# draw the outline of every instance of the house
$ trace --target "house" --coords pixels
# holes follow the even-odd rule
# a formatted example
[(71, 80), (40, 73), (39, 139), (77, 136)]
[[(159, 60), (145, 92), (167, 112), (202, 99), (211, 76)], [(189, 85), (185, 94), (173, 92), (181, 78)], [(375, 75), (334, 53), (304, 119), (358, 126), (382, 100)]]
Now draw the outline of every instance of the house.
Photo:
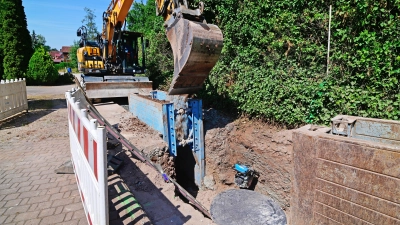
[(69, 55), (71, 51), (71, 46), (62, 46), (62, 49), (59, 51), (61, 52), (63, 56), (64, 62), (70, 62), (70, 58)]
[(58, 51), (50, 51), (49, 53), (54, 63), (57, 64), (63, 62), (64, 60), (62, 52)]
[(59, 50), (61, 51), (50, 51), (49, 53), (54, 63), (57, 64), (63, 62), (70, 62), (70, 58), (69, 56), (71, 49), (71, 47), (69, 46), (61, 46), (63, 47)]

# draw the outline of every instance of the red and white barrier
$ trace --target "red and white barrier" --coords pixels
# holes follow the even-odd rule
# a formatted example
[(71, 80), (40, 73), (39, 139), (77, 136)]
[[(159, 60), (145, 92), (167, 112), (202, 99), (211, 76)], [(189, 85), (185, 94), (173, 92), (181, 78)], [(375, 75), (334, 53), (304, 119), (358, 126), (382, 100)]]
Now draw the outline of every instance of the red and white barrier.
[(80, 100), (75, 99), (73, 92), (66, 92), (66, 96), (68, 108), (69, 131), (71, 152), (75, 175), (88, 222), (90, 225), (94, 224), (99, 225), (108, 225), (109, 221), (108, 195), (107, 172), (106, 131), (104, 127), (98, 126), (96, 119), (89, 120), (87, 110), (80, 107)]

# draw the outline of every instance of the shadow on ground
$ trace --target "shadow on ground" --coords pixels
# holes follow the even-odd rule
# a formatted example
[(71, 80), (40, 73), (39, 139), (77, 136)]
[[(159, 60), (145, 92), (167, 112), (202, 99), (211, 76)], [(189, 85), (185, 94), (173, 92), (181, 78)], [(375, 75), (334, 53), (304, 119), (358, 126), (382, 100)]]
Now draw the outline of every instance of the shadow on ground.
[(25, 126), (59, 109), (67, 107), (65, 99), (47, 99), (45, 100), (28, 100), (28, 112), (23, 112), (7, 118), (0, 121), (0, 129), (9, 129), (18, 127)]
[(165, 224), (178, 225), (184, 224), (186, 222), (191, 219), (191, 216), (185, 216), (178, 210), (179, 206), (175, 207), (164, 195), (162, 192), (162, 188), (158, 189), (148, 177), (148, 174), (143, 173), (124, 151), (117, 156), (124, 160), (124, 166), (120, 170), (121, 177), (125, 180), (129, 188), (135, 196), (139, 203), (140, 201), (141, 206), (148, 216), (152, 223), (152, 224), (159, 225)]
[(130, 191), (126, 184), (123, 181), (118, 174), (114, 174), (108, 177), (108, 186), (109, 208), (109, 219), (110, 225), (128, 225), (139, 224), (150, 225), (151, 223), (139, 203), (135, 198), (135, 197)]

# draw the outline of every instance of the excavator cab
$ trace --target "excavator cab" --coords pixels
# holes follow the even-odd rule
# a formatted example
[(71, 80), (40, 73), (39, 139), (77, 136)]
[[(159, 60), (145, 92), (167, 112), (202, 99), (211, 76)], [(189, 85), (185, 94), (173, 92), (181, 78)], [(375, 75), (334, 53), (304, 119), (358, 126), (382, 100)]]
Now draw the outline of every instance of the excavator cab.
[(122, 69), (121, 74), (127, 74), (131, 75), (138, 74), (145, 74), (145, 46), (143, 37), (142, 33), (133, 32), (127, 31), (121, 31), (121, 38), (117, 42), (117, 60), (120, 64)]

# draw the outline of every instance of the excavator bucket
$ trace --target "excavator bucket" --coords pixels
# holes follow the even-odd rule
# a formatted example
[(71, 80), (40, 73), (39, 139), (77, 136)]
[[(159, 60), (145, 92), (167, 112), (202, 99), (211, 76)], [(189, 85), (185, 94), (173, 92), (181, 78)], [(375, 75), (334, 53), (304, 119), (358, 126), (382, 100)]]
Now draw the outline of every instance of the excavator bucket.
[(172, 47), (174, 58), (174, 76), (168, 93), (169, 95), (188, 94), (194, 93), (198, 91), (202, 88), (204, 82), (212, 68), (214, 67), (219, 58), (223, 45), (223, 36), (221, 30), (215, 25), (190, 21), (183, 18), (178, 18), (172, 25), (167, 28), (167, 37)]

